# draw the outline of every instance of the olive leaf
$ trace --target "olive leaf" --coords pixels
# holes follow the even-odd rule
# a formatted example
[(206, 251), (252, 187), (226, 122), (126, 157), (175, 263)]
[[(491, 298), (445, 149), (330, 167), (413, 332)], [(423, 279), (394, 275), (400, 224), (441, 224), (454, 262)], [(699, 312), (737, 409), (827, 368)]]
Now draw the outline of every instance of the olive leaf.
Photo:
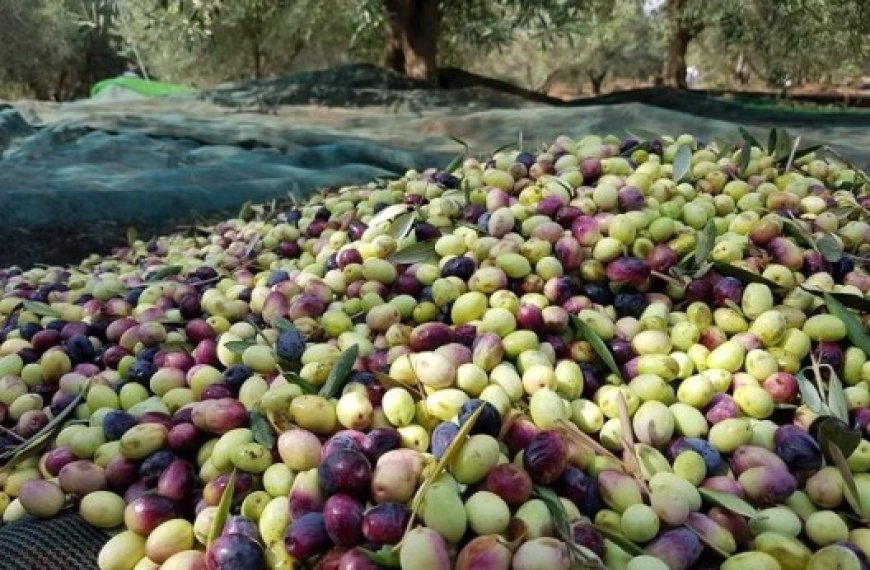
[(744, 142), (741, 149), (738, 159), (738, 167), (740, 175), (745, 175), (751, 161), (751, 146), (748, 142)]
[(798, 372), (795, 376), (797, 381), (803, 404), (807, 406), (812, 411), (817, 414), (824, 414), (828, 411), (815, 384), (806, 377), (806, 371), (811, 367), (806, 367)]
[(435, 240), (429, 240), (412, 244), (401, 249), (393, 253), (390, 257), (390, 261), (397, 264), (411, 264), (424, 262), (430, 258), (435, 252)]
[(236, 476), (235, 467), (231, 473), (218, 505), (207, 539), (207, 546), (211, 546), (216, 539), (221, 535), (226, 521), (229, 515), (233, 499)]
[(11, 448), (0, 455), (0, 463), (4, 463), (0, 469), (0, 473), (7, 473), (23, 462), (39, 453), (45, 446), (54, 440), (55, 436), (66, 420), (86, 397), (90, 384), (90, 379), (77, 396), (46, 425), (30, 438), (24, 442)]
[(802, 149), (797, 150), (794, 155), (794, 161), (796, 161), (815, 152), (823, 147), (823, 145), (811, 145), (813, 146), (806, 147)]
[(735, 513), (750, 518), (758, 517), (758, 511), (744, 500), (732, 494), (711, 489), (699, 488), (698, 490), (703, 499), (711, 503), (715, 504)]
[(394, 204), (384, 208), (374, 215), (369, 222), (368, 227), (376, 227), (395, 218), (411, 209), (411, 206), (407, 204)]
[(40, 316), (46, 316), (55, 318), (59, 318), (60, 314), (50, 306), (44, 303), (24, 299), (21, 305), (25, 310)]
[(326, 382), (320, 391), (320, 396), (328, 399), (337, 396), (342, 390), (348, 379), (359, 353), (359, 345), (354, 344), (343, 351), (336, 360), (331, 369)]
[(168, 265), (160, 268), (150, 275), (145, 282), (149, 283), (162, 280), (170, 276), (178, 275), (184, 268), (180, 265)]
[(756, 138), (743, 127), (738, 127), (738, 131), (743, 140), (751, 145), (762, 149), (764, 148)]
[(379, 550), (375, 551), (360, 547), (357, 548), (372, 561), (377, 565), (392, 568), (400, 568), (400, 560), (398, 551), (394, 549), (391, 545), (383, 545)]
[(463, 146), (464, 150), (451, 160), (451, 162), (446, 165), (443, 171), (448, 173), (452, 173), (454, 171), (460, 166), (467, 155), (469, 150), (469, 146), (466, 142), (462, 140), (452, 136), (448, 136), (451, 140)]
[(289, 331), (295, 331), (296, 329), (292, 322), (285, 318), (277, 317), (272, 320), (272, 326), (282, 332)]
[(859, 319), (838, 300), (829, 293), (823, 293), (829, 313), (837, 317), (845, 324), (848, 337), (854, 345), (862, 349), (866, 355), (870, 356), (870, 339), (865, 328)]
[(836, 446), (847, 457), (851, 455), (860, 444), (863, 438), (859, 431), (850, 429), (847, 423), (838, 418), (831, 416), (820, 416), (810, 425), (809, 432), (818, 443), (827, 458), (833, 459), (830, 449), (831, 446)]
[(728, 559), (733, 553), (723, 549), (719, 545), (716, 541), (710, 539), (708, 533), (704, 533), (704, 529), (700, 528), (701, 524), (697, 518), (691, 516), (682, 524), (695, 534), (702, 543), (723, 558)]
[(579, 336), (579, 340), (585, 340), (590, 343), (593, 349), (599, 357), (616, 376), (622, 380), (622, 376), (613, 356), (606, 344), (590, 326), (575, 315), (571, 315), (571, 323)]
[(246, 341), (229, 341), (222, 345), (236, 355), (242, 355), (246, 349), (257, 344), (254, 342)]
[(238, 213), (237, 217), (245, 221), (251, 221), (254, 217), (255, 213), (252, 201), (248, 200), (242, 204)]
[(766, 149), (768, 154), (773, 154), (776, 148), (777, 142), (777, 130), (775, 127), (770, 129), (768, 137), (768, 143)]
[(861, 312), (870, 312), (870, 299), (860, 296), (847, 293), (833, 292), (827, 292), (816, 289), (812, 289), (800, 286), (804, 291), (824, 299), (825, 295), (829, 295), (833, 298), (841, 303), (845, 307)]
[(833, 416), (845, 422), (848, 422), (848, 403), (843, 388), (842, 383), (836, 372), (831, 369), (831, 374), (828, 383), (827, 405), (831, 411)]
[(666, 472), (673, 473), (672, 468), (665, 461), (660, 464), (653, 463), (652, 458), (656, 456), (659, 452), (649, 445), (638, 442), (635, 446), (635, 455), (643, 477), (647, 480), (651, 479), (653, 475), (659, 472)]
[(711, 252), (715, 244), (716, 232), (716, 227), (712, 219), (707, 222), (705, 226), (698, 236), (698, 241), (696, 249), (694, 253), (694, 264), (697, 269), (703, 264), (708, 261)]
[(792, 136), (784, 129), (778, 129), (776, 140), (776, 143), (773, 154), (774, 160), (779, 163), (785, 160), (790, 156), (794, 143)]
[(685, 145), (681, 145), (676, 152), (673, 163), (673, 180), (678, 183), (683, 182), (691, 172), (692, 162), (692, 151)]
[(138, 238), (138, 233), (135, 227), (131, 226), (126, 229), (126, 237), (127, 243), (130, 248), (133, 248)]
[(250, 427), (255, 441), (268, 449), (272, 449), (276, 443), (275, 435), (267, 420), (259, 411), (254, 410), (249, 413)]
[(844, 482), (845, 497), (856, 514), (865, 522), (870, 518), (870, 513), (866, 513), (852, 472), (848, 465), (844, 453), (836, 446), (831, 446), (830, 450), (833, 461)]
[(643, 141), (636, 145), (630, 147), (620, 153), (620, 157), (630, 157), (635, 151), (642, 150), (648, 152), (652, 151), (652, 146), (651, 142), (647, 141)]
[(513, 142), (507, 143), (495, 148), (490, 154), (494, 155), (504, 151), (510, 148), (517, 148), (519, 151), (521, 145), (520, 143), (522, 135), (522, 132), (520, 132), (520, 139), (517, 143)]
[(564, 541), (574, 562), (582, 565), (587, 568), (606, 568), (603, 563), (592, 551), (577, 544), (573, 539), (570, 522), (567, 514), (559, 498), (553, 490), (548, 487), (536, 485), (533, 492), (534, 496), (546, 505), (553, 521), (557, 535)]
[(282, 374), (289, 382), (298, 386), (302, 389), (304, 393), (309, 395), (318, 393), (318, 388), (304, 379), (296, 372), (280, 370)]
[(603, 536), (612, 542), (624, 551), (633, 556), (639, 556), (644, 554), (643, 549), (632, 541), (620, 533), (618, 533), (602, 525), (596, 524), (592, 526)]
[[(425, 496), (432, 484), (444, 471), (463, 446), (468, 437), (481, 414), (485, 406), (479, 406), (460, 428), (456, 435), (438, 462), (418, 488), (411, 502), (411, 511), (408, 523), (405, 530), (405, 536), (410, 531), (414, 523)], [(398, 550), (401, 546), (402, 540), (394, 546), (394, 550)]]
[(841, 243), (831, 234), (827, 233), (816, 241), (816, 246), (826, 261), (833, 263), (839, 261), (842, 257), (844, 252)]
[(713, 268), (721, 275), (734, 277), (745, 283), (751, 282), (764, 284), (775, 291), (783, 289), (781, 285), (758, 274), (728, 263), (716, 261), (713, 264)]
[(392, 221), (389, 232), (389, 235), (398, 241), (404, 239), (412, 229), (416, 216), (416, 211), (409, 211), (398, 216)]

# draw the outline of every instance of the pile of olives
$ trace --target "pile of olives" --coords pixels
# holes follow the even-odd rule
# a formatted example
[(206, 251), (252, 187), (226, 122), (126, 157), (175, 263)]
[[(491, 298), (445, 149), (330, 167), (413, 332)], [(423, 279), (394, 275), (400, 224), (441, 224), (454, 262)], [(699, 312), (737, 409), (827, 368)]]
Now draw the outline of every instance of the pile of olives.
[(467, 157), (446, 170), (408, 171), (402, 178), (318, 193), (303, 204), (288, 204), (204, 228), (134, 243), (72, 267), (0, 268), (0, 511), (4, 525), (76, 508), (85, 521), (113, 534), (98, 558), (100, 570), (224, 570), (244, 568), (566, 570), (579, 567), (639, 570), (706, 568), (782, 570), (866, 567), (870, 553), (870, 336), (870, 184), (865, 174), (833, 156), (794, 149), (784, 158), (753, 144), (707, 143), (685, 134), (675, 138), (561, 137), (538, 151), (500, 150), (485, 161)]

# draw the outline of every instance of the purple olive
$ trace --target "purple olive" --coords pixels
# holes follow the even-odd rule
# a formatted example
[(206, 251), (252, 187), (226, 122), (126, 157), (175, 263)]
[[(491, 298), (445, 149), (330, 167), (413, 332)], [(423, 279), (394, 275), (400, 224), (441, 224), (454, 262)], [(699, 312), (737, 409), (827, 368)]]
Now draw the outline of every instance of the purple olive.
[(358, 432), (353, 430), (344, 430), (335, 434), (326, 441), (321, 449), (321, 461), (333, 453), (339, 450), (350, 450), (362, 452), (362, 442), (365, 436), (362, 432)]
[(814, 471), (820, 469), (822, 464), (822, 454), (817, 442), (805, 431), (796, 425), (785, 425), (778, 427), (774, 435), (774, 448), (777, 455), (783, 460), (790, 470), (797, 471)]
[(549, 485), (561, 476), (568, 464), (568, 447), (557, 430), (544, 430), (535, 435), (526, 447), (523, 456), (524, 467), (536, 484)]
[(394, 502), (385, 502), (371, 508), (363, 514), (362, 525), (362, 532), (366, 540), (376, 543), (393, 545), (398, 543), (404, 534), (405, 530), (410, 518), (410, 511), (405, 504)]
[(191, 495), (196, 480), (196, 476), (192, 466), (188, 461), (181, 459), (174, 459), (160, 475), (157, 484), (157, 490), (158, 494), (177, 501), (181, 501)]
[(532, 480), (527, 472), (519, 466), (512, 463), (505, 463), (495, 466), (488, 474), (484, 483), (484, 488), (500, 497), (511, 507), (519, 507), (531, 498), (533, 487)]
[(112, 441), (119, 440), (124, 433), (130, 428), (137, 424), (138, 420), (130, 414), (124, 411), (115, 410), (108, 413), (103, 420), (103, 429), (104, 435), (107, 441)]
[(394, 428), (377, 428), (366, 433), (362, 443), (362, 450), (372, 464), (376, 463), (380, 456), (387, 452), (400, 447), (401, 441), (401, 437), (398, 431)]
[(242, 535), (260, 544), (261, 539), (257, 523), (246, 517), (239, 515), (234, 515), (229, 517), (225, 524), (222, 532), (222, 536), (227, 536), (237, 534)]
[(124, 512), (124, 523), (128, 530), (131, 530), (142, 536), (147, 536), (160, 524), (177, 516), (178, 512), (174, 501), (160, 495), (152, 494), (146, 494), (129, 503)]
[(339, 494), (330, 497), (326, 500), (323, 510), (324, 525), (330, 538), (336, 545), (345, 547), (354, 546), (362, 542), (364, 538), (362, 530), (364, 508), (360, 502), (349, 495)]
[(738, 279), (733, 277), (728, 276), (720, 278), (713, 287), (713, 292), (714, 300), (717, 306), (725, 306), (725, 301), (731, 301), (739, 305), (741, 301), (743, 293), (743, 283)]
[(371, 483), (372, 471), (370, 462), (360, 451), (341, 449), (327, 457), (318, 468), (318, 481), (320, 486), (328, 496), (339, 493), (345, 493), (357, 497), (366, 497)]
[(565, 497), (574, 503), (582, 514), (592, 518), (604, 507), (596, 478), (588, 476), (580, 469), (569, 465), (558, 479), (554, 482), (553, 487), (559, 496)]
[(300, 560), (304, 560), (325, 552), (330, 544), (330, 539), (327, 533), (323, 514), (318, 512), (311, 512), (294, 519), (286, 531), (284, 540), (287, 553)]
[(262, 548), (253, 540), (241, 534), (232, 534), (218, 537), (209, 547), (206, 553), (206, 566), (208, 570), (233, 570), (242, 568), (254, 570), (266, 569), (265, 555)]
[(620, 257), (607, 264), (606, 271), (607, 279), (612, 282), (619, 283), (625, 283), (636, 286), (642, 285), (650, 275), (650, 266), (643, 260), (632, 257)]

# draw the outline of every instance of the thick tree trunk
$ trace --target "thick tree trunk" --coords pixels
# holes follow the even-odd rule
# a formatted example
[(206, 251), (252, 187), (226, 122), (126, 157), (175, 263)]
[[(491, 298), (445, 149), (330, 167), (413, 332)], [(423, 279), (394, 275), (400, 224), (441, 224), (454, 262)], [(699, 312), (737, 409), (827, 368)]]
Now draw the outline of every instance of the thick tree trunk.
[(441, 23), (441, 13), (438, 0), (383, 0), (388, 14), (388, 27), (385, 57), (385, 66), (412, 78), (425, 80), (432, 79), (437, 67), (437, 54)]
[(664, 80), (667, 85), (681, 89), (687, 89), (686, 70), (686, 55), (689, 42), (703, 30), (703, 24), (699, 22), (688, 24), (684, 21), (682, 13), (685, 5), (685, 0), (667, 0), (667, 13), (671, 28), (668, 50), (664, 73)]

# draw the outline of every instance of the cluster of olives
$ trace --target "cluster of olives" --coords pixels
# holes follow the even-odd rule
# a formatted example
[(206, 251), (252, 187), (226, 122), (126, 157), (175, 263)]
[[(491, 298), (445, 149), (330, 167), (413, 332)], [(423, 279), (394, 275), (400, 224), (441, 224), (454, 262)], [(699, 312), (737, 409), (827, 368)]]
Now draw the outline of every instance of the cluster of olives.
[[(101, 570), (284, 568), (570, 569), (575, 567), (777, 569), (863, 568), (870, 553), (870, 368), (867, 323), (870, 188), (862, 172), (809, 153), (787, 166), (755, 146), (749, 153), (683, 136), (645, 141), (607, 137), (560, 138), (537, 153), (503, 150), (484, 162), (468, 158), (452, 171), (411, 171), (398, 180), (341, 189), (253, 220), (230, 219), (203, 231), (139, 241), (106, 257), (92, 256), (75, 266), (0, 269), (0, 510), (4, 523), (52, 516), (72, 505), (89, 524), (115, 532), (97, 560)], [(820, 443), (814, 426), (835, 414), (840, 432), (859, 438), (838, 464)], [(848, 308), (831, 310), (831, 294)]]

